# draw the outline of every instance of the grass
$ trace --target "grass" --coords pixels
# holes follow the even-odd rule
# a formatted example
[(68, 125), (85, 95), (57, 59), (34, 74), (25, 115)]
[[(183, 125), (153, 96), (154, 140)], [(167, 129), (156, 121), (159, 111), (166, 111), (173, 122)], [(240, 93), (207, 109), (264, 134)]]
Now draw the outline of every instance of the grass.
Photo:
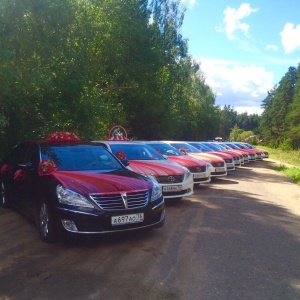
[[(263, 146), (258, 146), (258, 148), (264, 149), (268, 151), (269, 153), (269, 158), (277, 160), (283, 163), (282, 165), (278, 166), (272, 167), (272, 169), (283, 172), (283, 173), (294, 180), (294, 182), (300, 185), (300, 151), (295, 150), (291, 151), (285, 151), (278, 149), (274, 149)], [(293, 165), (293, 167), (288, 167), (283, 164), (285, 163)]]

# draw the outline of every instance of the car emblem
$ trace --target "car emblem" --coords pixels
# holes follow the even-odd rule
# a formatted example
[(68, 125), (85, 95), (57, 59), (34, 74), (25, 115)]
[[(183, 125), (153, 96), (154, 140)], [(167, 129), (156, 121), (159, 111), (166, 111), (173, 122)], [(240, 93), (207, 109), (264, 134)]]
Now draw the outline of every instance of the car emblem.
[(201, 172), (201, 168), (199, 167), (197, 167), (196, 170), (197, 172)]
[(221, 165), (221, 163), (217, 163), (217, 166), (220, 167)]
[(175, 182), (175, 177), (173, 176), (169, 176), (168, 179), (169, 182)]
[(126, 193), (121, 193), (121, 196), (126, 210), (127, 208), (128, 210), (128, 206), (127, 195)]

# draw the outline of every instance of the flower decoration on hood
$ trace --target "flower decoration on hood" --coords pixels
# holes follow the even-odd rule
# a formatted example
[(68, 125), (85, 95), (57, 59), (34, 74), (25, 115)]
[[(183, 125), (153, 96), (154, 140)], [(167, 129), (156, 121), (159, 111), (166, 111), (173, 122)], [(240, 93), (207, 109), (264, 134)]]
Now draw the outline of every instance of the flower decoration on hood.
[(40, 176), (50, 175), (54, 172), (57, 171), (57, 166), (53, 161), (48, 159), (45, 159), (41, 161), (38, 166), (38, 172)]
[(23, 181), (25, 178), (25, 171), (22, 169), (18, 169), (14, 174), (14, 180), (17, 181)]
[(4, 164), (1, 168), (0, 173), (1, 175), (8, 174), (11, 172), (11, 166), (8, 164)]
[(183, 154), (187, 155), (187, 153), (186, 149), (182, 147), (183, 148), (179, 148), (179, 152), (180, 150)]
[(75, 134), (72, 132), (60, 132), (56, 131), (56, 132), (50, 134), (46, 139), (47, 142), (53, 144), (70, 144), (78, 142), (80, 142), (80, 138)]
[(121, 160), (121, 161), (126, 159), (126, 154), (122, 151), (117, 151), (115, 154), (116, 157), (120, 160)]

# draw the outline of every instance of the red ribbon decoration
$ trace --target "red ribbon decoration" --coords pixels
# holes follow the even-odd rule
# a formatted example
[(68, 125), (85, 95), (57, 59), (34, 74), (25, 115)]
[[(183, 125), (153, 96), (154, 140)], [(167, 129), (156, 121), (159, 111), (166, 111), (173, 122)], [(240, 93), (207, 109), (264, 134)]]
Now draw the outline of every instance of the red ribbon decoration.
[(40, 176), (43, 176), (50, 175), (54, 172), (57, 171), (57, 166), (53, 161), (48, 159), (45, 159), (41, 161), (38, 166), (38, 172)]
[(186, 152), (185, 148), (181, 147), (183, 148), (179, 148), (179, 152), (180, 150), (183, 154), (187, 155), (187, 150)]
[(11, 172), (11, 166), (8, 164), (4, 164), (1, 168), (0, 173), (1, 175), (8, 174)]
[(53, 144), (70, 144), (78, 142), (80, 142), (80, 138), (75, 134), (71, 132), (57, 132), (59, 131), (52, 133), (46, 138), (46, 142)]
[(23, 181), (25, 178), (25, 171), (22, 169), (18, 169), (14, 174), (14, 180), (19, 181)]

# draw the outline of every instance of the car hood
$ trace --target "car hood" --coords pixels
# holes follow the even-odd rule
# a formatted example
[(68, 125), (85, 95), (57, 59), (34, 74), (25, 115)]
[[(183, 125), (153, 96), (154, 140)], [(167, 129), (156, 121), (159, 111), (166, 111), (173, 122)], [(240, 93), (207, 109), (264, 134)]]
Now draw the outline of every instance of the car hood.
[(150, 189), (152, 187), (151, 183), (137, 174), (135, 174), (132, 172), (126, 170), (121, 172), (102, 173), (98, 173), (67, 171), (58, 171), (53, 173), (53, 176), (66, 188), (77, 192), (81, 194), (100, 193), (130, 192), (133, 191)]
[(187, 154), (195, 158), (199, 158), (211, 163), (224, 162), (224, 160), (222, 158), (215, 155), (204, 153), (189, 153)]
[(192, 157), (186, 155), (184, 156), (168, 156), (168, 159), (172, 161), (182, 165), (186, 167), (193, 167), (206, 166), (206, 161), (200, 159), (196, 159)]
[(179, 165), (171, 161), (166, 160), (156, 161), (151, 161), (139, 160), (141, 161), (134, 160), (130, 160), (130, 164), (129, 167), (135, 172), (146, 175), (162, 176), (177, 175), (182, 175), (186, 173), (185, 169)]
[(232, 159), (233, 157), (231, 154), (223, 152), (213, 151), (212, 152), (208, 152), (205, 154), (209, 154), (213, 155), (218, 156), (224, 159)]

